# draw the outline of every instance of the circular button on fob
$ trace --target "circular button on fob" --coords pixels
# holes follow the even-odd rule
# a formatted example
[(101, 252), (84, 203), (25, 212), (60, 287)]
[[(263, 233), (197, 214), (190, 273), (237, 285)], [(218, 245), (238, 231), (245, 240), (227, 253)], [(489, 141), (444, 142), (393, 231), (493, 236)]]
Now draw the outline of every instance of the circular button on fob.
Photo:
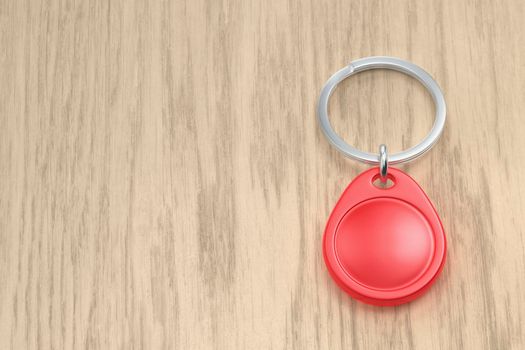
[(374, 198), (361, 203), (352, 208), (342, 219), (336, 232), (335, 239), (335, 252), (339, 262), (344, 271), (357, 282), (373, 290), (399, 290), (414, 283), (427, 270), (434, 255), (434, 240), (431, 228), (424, 216), (413, 206), (403, 201), (389, 198)]
[(334, 280), (348, 293), (355, 298), (374, 305), (397, 305), (413, 300), (428, 289), (442, 269), (445, 260), (446, 248), (446, 240), (440, 220), (433, 206), (419, 186), (409, 176), (397, 169), (389, 169), (389, 177), (395, 184), (389, 188), (378, 188), (372, 183), (378, 177), (378, 169), (374, 168), (362, 173), (349, 185), (334, 209), (327, 225), (324, 238), (324, 255), (327, 266)]

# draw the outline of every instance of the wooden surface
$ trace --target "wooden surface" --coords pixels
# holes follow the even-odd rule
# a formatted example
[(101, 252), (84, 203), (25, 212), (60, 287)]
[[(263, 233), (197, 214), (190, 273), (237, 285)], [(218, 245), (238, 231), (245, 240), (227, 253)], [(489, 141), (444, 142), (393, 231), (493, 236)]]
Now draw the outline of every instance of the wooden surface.
[[(525, 345), (525, 244), (524, 240), (525, 88), (525, 3), (521, 1), (207, 1), (0, 1), (0, 349), (523, 349)], [(322, 234), (328, 215), (345, 186), (367, 166), (343, 158), (322, 136), (314, 114), (320, 88), (331, 74), (355, 59), (371, 55), (391, 55), (413, 61), (433, 75), (445, 92), (449, 118), (441, 141), (424, 157), (402, 168), (420, 183), (439, 211), (448, 237), (448, 259), (443, 275), (426, 295), (411, 304), (393, 308), (377, 308), (358, 303), (340, 291), (327, 274), (321, 251)], [(365, 73), (341, 84), (331, 100), (331, 118), (338, 132), (357, 147), (374, 152), (383, 141), (394, 152), (415, 144), (428, 132), (434, 118), (431, 98), (417, 82), (398, 73), (378, 71)]]

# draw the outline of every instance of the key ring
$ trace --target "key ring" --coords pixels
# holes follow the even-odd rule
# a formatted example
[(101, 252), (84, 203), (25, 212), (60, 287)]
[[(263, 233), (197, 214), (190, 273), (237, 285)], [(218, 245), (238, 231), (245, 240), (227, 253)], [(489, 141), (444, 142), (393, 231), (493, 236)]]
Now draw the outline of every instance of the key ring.
[(330, 123), (328, 113), (328, 105), (329, 99), (334, 90), (340, 82), (349, 77), (360, 72), (375, 69), (385, 69), (394, 70), (411, 76), (419, 81), (430, 93), (434, 101), (436, 110), (435, 115), (435, 120), (432, 129), (420, 143), (404, 151), (394, 154), (388, 155), (388, 164), (399, 164), (413, 160), (420, 156), (430, 149), (437, 141), (443, 130), (446, 118), (446, 104), (442, 93), (438, 85), (430, 75), (421, 68), (416, 65), (406, 61), (396, 58), (384, 56), (376, 56), (356, 60), (337, 72), (329, 78), (322, 89), (318, 104), (318, 119), (322, 130), (329, 142), (347, 157), (364, 162), (368, 164), (376, 165), (380, 165), (380, 155), (372, 153), (361, 151), (345, 142), (340, 136), (335, 133)]
[[(323, 239), (323, 256), (330, 275), (343, 290), (356, 299), (375, 305), (397, 305), (411, 301), (424, 293), (432, 284), (443, 269), (446, 256), (446, 237), (440, 218), (431, 202), (420, 186), (406, 173), (389, 165), (413, 160), (429, 150), (437, 141), (444, 127), (446, 111), (444, 97), (437, 84), (428, 73), (414, 64), (392, 57), (370, 57), (355, 61), (332, 76), (322, 89), (318, 107), (318, 116), (321, 128), (328, 139), (337, 149), (347, 156), (376, 166), (357, 176), (346, 188), (329, 216)], [(363, 152), (347, 144), (333, 130), (328, 119), (328, 102), (331, 94), (337, 85), (346, 78), (362, 71), (381, 68), (399, 71), (418, 79), (431, 94), (436, 106), (436, 116), (432, 129), (420, 143), (409, 149), (392, 155), (388, 154), (386, 145), (379, 146), (379, 154)], [(378, 178), (383, 185), (375, 185)]]

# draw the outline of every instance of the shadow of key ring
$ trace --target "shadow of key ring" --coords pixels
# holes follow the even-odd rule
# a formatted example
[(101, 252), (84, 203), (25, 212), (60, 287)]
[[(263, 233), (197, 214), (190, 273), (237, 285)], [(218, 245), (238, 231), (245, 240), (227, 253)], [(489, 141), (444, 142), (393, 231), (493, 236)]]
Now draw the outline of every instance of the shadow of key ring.
[(446, 117), (446, 104), (442, 93), (438, 85), (430, 75), (421, 68), (409, 62), (397, 58), (382, 56), (376, 56), (356, 60), (337, 72), (329, 78), (322, 89), (318, 104), (318, 119), (322, 130), (329, 142), (347, 157), (369, 164), (376, 165), (380, 165), (380, 155), (361, 151), (345, 142), (341, 137), (335, 133), (330, 123), (328, 113), (328, 105), (329, 99), (334, 90), (340, 82), (349, 77), (360, 72), (375, 69), (385, 69), (394, 70), (408, 75), (416, 79), (428, 90), (432, 97), (435, 104), (435, 120), (432, 128), (422, 141), (416, 145), (408, 149), (398, 153), (392, 154), (388, 154), (388, 164), (398, 164), (411, 161), (417, 158), (434, 146), (443, 130)]

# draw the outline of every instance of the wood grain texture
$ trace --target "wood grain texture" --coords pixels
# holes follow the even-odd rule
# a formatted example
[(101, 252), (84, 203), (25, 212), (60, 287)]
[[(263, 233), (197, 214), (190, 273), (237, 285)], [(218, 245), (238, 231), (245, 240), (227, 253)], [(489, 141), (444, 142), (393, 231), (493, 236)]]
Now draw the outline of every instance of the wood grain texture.
[[(523, 349), (525, 345), (525, 259), (524, 255), (525, 171), (524, 103), (525, 85), (525, 3), (521, 1), (218, 1), (145, 1), (1, 0), (0, 13), (0, 349)], [(421, 185), (434, 203), (443, 220), (449, 244), (447, 265), (441, 278), (425, 297), (396, 308), (375, 308), (354, 301), (338, 289), (328, 275), (322, 259), (321, 242), (325, 221), (343, 189), (365, 166), (343, 158), (323, 137), (316, 122), (315, 109), (320, 88), (331, 74), (355, 59), (371, 55), (389, 55), (411, 60), (432, 74), (445, 92), (449, 115), (443, 138), (428, 155), (404, 167)], [(367, 72), (343, 83), (332, 98), (331, 115), (337, 131), (357, 147), (374, 152), (383, 141), (393, 152), (417, 143), (432, 125), (433, 103), (420, 84), (396, 72)]]

